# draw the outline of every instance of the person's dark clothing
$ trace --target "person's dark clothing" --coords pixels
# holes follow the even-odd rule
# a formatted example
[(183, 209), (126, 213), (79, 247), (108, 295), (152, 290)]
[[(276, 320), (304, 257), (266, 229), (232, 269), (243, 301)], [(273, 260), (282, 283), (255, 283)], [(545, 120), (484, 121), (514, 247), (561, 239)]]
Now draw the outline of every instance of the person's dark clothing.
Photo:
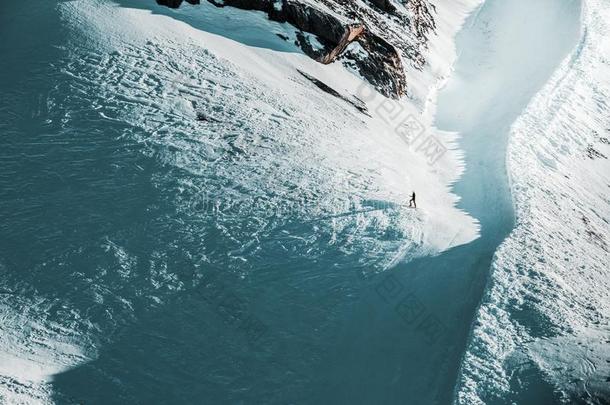
[(413, 207), (416, 208), (416, 203), (415, 199), (416, 197), (415, 192), (413, 192), (410, 200), (409, 201), (409, 207)]

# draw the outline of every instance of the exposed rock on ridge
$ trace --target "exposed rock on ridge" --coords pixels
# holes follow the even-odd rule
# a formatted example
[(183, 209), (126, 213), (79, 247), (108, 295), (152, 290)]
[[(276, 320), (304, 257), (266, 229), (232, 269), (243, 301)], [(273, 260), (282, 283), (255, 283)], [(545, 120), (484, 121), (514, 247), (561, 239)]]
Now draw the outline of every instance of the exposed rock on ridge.
[[(248, 10), (265, 11), (271, 20), (289, 23), (301, 31), (297, 36), (297, 43), (306, 54), (324, 64), (332, 63), (338, 59), (356, 71), (387, 97), (397, 98), (407, 93), (407, 85), (405, 75), (405, 68), (421, 69), (425, 63), (423, 52), (426, 48), (429, 33), (436, 28), (433, 13), (436, 9), (426, 0), (370, 0), (366, 2), (349, 2), (337, 0), (207, 0), (218, 7), (230, 6)], [(321, 51), (310, 44), (303, 32), (314, 34), (324, 47)], [(171, 7), (179, 7), (183, 0), (157, 0), (158, 3)], [(198, 4), (200, 0), (186, 0), (192, 4)]]

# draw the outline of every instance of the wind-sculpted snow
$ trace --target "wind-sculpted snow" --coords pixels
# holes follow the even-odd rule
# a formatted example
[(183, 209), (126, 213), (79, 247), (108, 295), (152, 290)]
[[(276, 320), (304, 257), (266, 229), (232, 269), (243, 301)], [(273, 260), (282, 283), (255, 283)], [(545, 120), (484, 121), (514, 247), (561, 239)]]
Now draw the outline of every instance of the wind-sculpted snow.
[(610, 96), (610, 4), (606, 1), (590, 0), (584, 5), (581, 38), (577, 46), (544, 88), (535, 98), (512, 128), (508, 160), (517, 217), (516, 228), (496, 253), (489, 288), (479, 311), (464, 362), (458, 392), (458, 403), (499, 403), (508, 400), (517, 403), (552, 403), (556, 402), (598, 404), (608, 403), (610, 396), (608, 381), (610, 374), (610, 304), (608, 293), (610, 289), (610, 239), (610, 202), (608, 198), (610, 183), (610, 129), (608, 100)]
[[(102, 94), (108, 104), (117, 107), (104, 110), (110, 119), (127, 120), (151, 135), (138, 140), (145, 144), (149, 153), (157, 155), (160, 162), (172, 168), (170, 177), (155, 179), (157, 186), (174, 192), (178, 210), (189, 218), (185, 226), (204, 240), (213, 238), (224, 247), (205, 254), (209, 260), (221, 266), (246, 271), (264, 265), (256, 257), (263, 259), (273, 251), (284, 251), (287, 255), (302, 252), (323, 256), (326, 247), (338, 243), (349, 253), (368, 251), (371, 258), (382, 258), (383, 244), (400, 244), (403, 239), (418, 240), (403, 233), (417, 218), (410, 212), (398, 209), (401, 197), (378, 194), (382, 207), (369, 203), (379, 191), (381, 167), (354, 167), (358, 150), (373, 150), (376, 140), (362, 136), (362, 116), (348, 104), (320, 94), (304, 80), (295, 75), (291, 80), (304, 94), (293, 93), (290, 98), (204, 50), (191, 47), (181, 50), (148, 42), (141, 48), (127, 48), (108, 56), (88, 55), (90, 66), (80, 66), (79, 57), (69, 70), (86, 73), (91, 66), (100, 67), (95, 79), (106, 84)], [(376, 238), (365, 238), (368, 232), (387, 234), (389, 239), (377, 246)], [(321, 150), (333, 152), (320, 159)], [(172, 71), (173, 60), (182, 64)], [(124, 105), (131, 106), (125, 114)]]
[[(10, 4), (24, 15), (11, 15), (18, 22), (1, 26), (19, 38), (47, 39), (44, 23), (53, 20), (59, 33), (42, 48), (55, 57), (38, 54), (38, 48), (5, 45), (9, 62), (24, 68), (0, 95), (0, 128), (5, 140), (0, 150), (0, 403), (192, 403), (211, 398), (218, 403), (438, 402), (455, 394), (456, 403), (603, 403), (609, 399), (610, 7), (607, 1), (591, 0), (584, 11), (581, 41), (548, 82), (577, 32), (579, 3), (571, 0), (491, 1), (473, 17), (475, 43), (461, 50), (465, 68), (458, 65), (448, 89), (438, 126), (462, 132), (461, 144), (468, 146), (470, 173), (465, 169), (456, 133), (433, 129), (436, 95), (454, 59), (453, 35), (477, 1), (282, 1), (294, 15), (269, 19), (280, 2), (260, 1), (262, 12), (213, 5), (251, 6), (248, 0), (207, 2), (175, 9), (158, 6), (152, 0), (81, 0), (40, 5), (40, 10), (17, 2)], [(511, 130), (508, 160), (518, 224), (496, 253), (487, 291), (479, 308), (463, 359), (460, 358), (490, 260), (498, 244), (511, 231), (510, 197), (504, 192), (504, 134)], [(375, 61), (361, 23), (377, 38), (368, 40), (397, 49), (403, 64), (393, 86), (375, 81)], [(481, 223), (456, 207), (458, 199), (450, 187), (467, 173), (455, 188), (463, 191), (461, 205), (473, 211)], [(413, 190), (417, 192), (417, 211), (404, 206)], [(323, 65), (308, 57), (333, 49)], [(23, 31), (37, 11), (36, 30)], [(321, 13), (310, 19), (301, 12), (313, 8)], [(457, 388), (451, 390), (462, 359)], [(307, 28), (324, 20), (333, 24)]]
[[(91, 325), (82, 319), (76, 312), (62, 307), (57, 301), (44, 299), (31, 300), (21, 297), (26, 292), (16, 289), (15, 291), (3, 290), (0, 294), (0, 333), (2, 337), (0, 351), (0, 403), (8, 404), (50, 403), (52, 389), (48, 382), (49, 376), (82, 362), (89, 360), (83, 349), (87, 344), (85, 332), (89, 332)], [(59, 313), (62, 317), (64, 322), (58, 322), (51, 318)], [(0, 272), (5, 270), (0, 263)]]
[[(424, 219), (413, 211), (400, 209), (408, 193), (409, 179), (430, 169), (419, 164), (426, 158), (407, 148), (390, 150), (394, 144), (406, 146), (391, 129), (372, 134), (366, 125), (370, 118), (356, 107), (359, 95), (353, 86), (360, 82), (339, 66), (325, 74), (327, 82), (346, 95), (344, 100), (322, 92), (297, 70), (285, 63), (261, 67), (262, 60), (274, 52), (251, 50), (240, 45), (219, 58), (214, 53), (231, 42), (201, 34), (185, 45), (170, 37), (159, 44), (154, 36), (139, 35), (135, 44), (128, 43), (108, 53), (75, 54), (67, 70), (76, 80), (92, 87), (102, 82), (99, 97), (104, 103), (103, 115), (110, 120), (123, 120), (143, 130), (148, 135), (138, 140), (165, 165), (172, 168), (171, 177), (155, 179), (161, 189), (174, 190), (178, 209), (196, 221), (210, 221), (214, 234), (225, 241), (229, 257), (208, 257), (216, 262), (239, 263), (239, 267), (257, 268), (257, 251), (263, 256), (278, 249), (293, 252), (305, 251), (324, 256), (326, 247), (338, 244), (348, 254), (371, 258), (364, 265), (384, 269), (393, 256), (382, 253), (396, 251), (407, 240), (413, 257), (421, 246)], [(298, 56), (290, 64), (301, 65), (312, 74), (323, 72), (314, 62)], [(214, 7), (208, 7), (202, 14), (206, 21), (212, 22)], [(269, 36), (281, 26), (270, 23)], [(438, 190), (447, 187), (439, 178)], [(238, 52), (249, 53), (247, 60)], [(242, 67), (235, 62), (248, 61)], [(255, 242), (255, 249), (245, 252)], [(449, 154), (444, 162), (452, 163)]]
[[(477, 222), (455, 207), (457, 199), (448, 189), (461, 172), (460, 155), (453, 150), (455, 134), (435, 133), (448, 150), (431, 166), (423, 152), (409, 147), (383, 112), (407, 110), (400, 102), (384, 98), (340, 64), (323, 65), (304, 55), (300, 49), (275, 34), (294, 37), (294, 27), (270, 21), (262, 14), (204, 4), (193, 10), (171, 10), (153, 5), (142, 10), (140, 2), (76, 1), (57, 5), (69, 40), (60, 47), (63, 56), (49, 68), (59, 77), (48, 77), (52, 88), (45, 98), (46, 117), (41, 124), (48, 143), (31, 142), (32, 155), (50, 156), (49, 175), (66, 184), (55, 168), (77, 184), (62, 203), (56, 203), (61, 194), (26, 195), (18, 188), (12, 191), (25, 201), (11, 217), (13, 226), (43, 205), (49, 207), (48, 219), (35, 222), (23, 233), (58, 243), (21, 264), (8, 263), (2, 273), (1, 312), (8, 338), (1, 343), (0, 359), (20, 359), (19, 369), (0, 367), (3, 399), (30, 401), (72, 400), (60, 384), (64, 375), (95, 370), (100, 386), (118, 360), (129, 373), (129, 358), (113, 358), (112, 348), (133, 329), (155, 333), (142, 323), (208, 285), (201, 279), (212, 269), (222, 269), (223, 282), (246, 300), (252, 293), (245, 288), (254, 276), (264, 279), (268, 270), (280, 275), (263, 283), (268, 290), (260, 300), (269, 300), (280, 314), (277, 319), (297, 314), (308, 321), (302, 328), (318, 327), (308, 339), (276, 323), (276, 341), (260, 350), (279, 352), (276, 346), (287, 340), (300, 370), (314, 369), (332, 341), (337, 319), (359, 285), (351, 282), (385, 270), (398, 262), (440, 252), (477, 238)], [(207, 345), (220, 328), (202, 329), (197, 337), (206, 340), (197, 353), (220, 368), (233, 363), (235, 345)], [(266, 376), (268, 386), (289, 385), (295, 389), (276, 388), (275, 399), (307, 389), (306, 381), (277, 369)], [(235, 401), (256, 393), (245, 390), (238, 379), (229, 391)], [(292, 282), (292, 277), (302, 277), (289, 293), (267, 287), (273, 283)], [(413, 189), (418, 191), (418, 211), (403, 207)], [(213, 323), (214, 311), (205, 308), (192, 316)], [(88, 368), (65, 371), (86, 361), (94, 364)], [(156, 368), (160, 377), (168, 365), (160, 361)], [(20, 168), (16, 153), (10, 163)], [(124, 382), (116, 382), (123, 396)], [(72, 382), (66, 390), (81, 388)]]

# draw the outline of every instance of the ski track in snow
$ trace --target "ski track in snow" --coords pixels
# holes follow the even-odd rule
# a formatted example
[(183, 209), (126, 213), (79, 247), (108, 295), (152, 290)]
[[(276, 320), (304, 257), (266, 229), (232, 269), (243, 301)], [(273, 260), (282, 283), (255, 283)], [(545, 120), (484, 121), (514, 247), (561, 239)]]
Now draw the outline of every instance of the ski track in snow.
[(507, 159), (517, 219), (516, 227), (496, 252), (488, 289), (477, 315), (470, 343), (466, 352), (457, 389), (457, 402), (465, 404), (502, 402), (511, 398), (521, 404), (538, 386), (529, 387), (537, 373), (548, 383), (553, 396), (558, 400), (567, 403), (603, 404), (610, 400), (610, 332), (609, 269), (610, 201), (607, 196), (610, 185), (610, 144), (610, 112), (607, 102), (610, 96), (610, 2), (590, 0), (584, 6), (580, 43), (512, 127)]

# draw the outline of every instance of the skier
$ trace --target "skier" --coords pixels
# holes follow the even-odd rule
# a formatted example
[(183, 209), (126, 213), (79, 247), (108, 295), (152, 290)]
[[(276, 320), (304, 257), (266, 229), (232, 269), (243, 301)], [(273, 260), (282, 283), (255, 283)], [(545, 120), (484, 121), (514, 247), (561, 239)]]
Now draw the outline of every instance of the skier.
[(414, 191), (413, 190), (411, 197), (411, 199), (409, 201), (409, 207), (417, 208), (416, 207), (416, 200), (415, 202), (416, 195)]

